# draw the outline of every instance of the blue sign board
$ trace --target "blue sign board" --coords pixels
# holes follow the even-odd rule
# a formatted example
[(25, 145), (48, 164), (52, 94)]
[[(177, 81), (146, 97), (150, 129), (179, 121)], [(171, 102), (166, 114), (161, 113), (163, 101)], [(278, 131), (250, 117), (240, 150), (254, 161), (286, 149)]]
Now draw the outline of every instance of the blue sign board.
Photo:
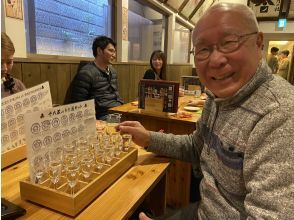
[(286, 27), (287, 21), (287, 19), (279, 19), (278, 22), (278, 27), (281, 28)]

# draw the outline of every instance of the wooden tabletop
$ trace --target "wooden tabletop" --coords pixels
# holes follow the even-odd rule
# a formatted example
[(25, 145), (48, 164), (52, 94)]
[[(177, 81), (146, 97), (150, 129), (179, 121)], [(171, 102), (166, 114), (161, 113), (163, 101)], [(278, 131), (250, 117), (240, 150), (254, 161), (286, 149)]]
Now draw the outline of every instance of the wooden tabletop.
[[(96, 199), (75, 218), (78, 219), (99, 219), (103, 220), (116, 219), (127, 219), (140, 204), (149, 193), (155, 188), (165, 175), (170, 163), (168, 159), (159, 157), (140, 148), (138, 150), (138, 159), (135, 165), (131, 168), (101, 195)], [(28, 161), (26, 160), (1, 171), (2, 182), (1, 186), (2, 192), (2, 197), (26, 209), (27, 213), (20, 219), (72, 219), (71, 217), (30, 202), (21, 200), (19, 189), (19, 181), (25, 179), (28, 175)], [(164, 188), (162, 191), (165, 192)]]
[[(114, 107), (110, 109), (110, 112), (118, 112), (126, 114), (128, 113), (132, 114), (136, 114), (138, 115), (143, 114), (146, 116), (157, 117), (161, 119), (161, 120), (178, 121), (182, 121), (186, 123), (193, 123), (193, 124), (200, 118), (202, 111), (202, 106), (201, 108), (200, 106), (200, 110), (196, 112), (188, 112), (191, 113), (191, 117), (180, 117), (180, 114), (172, 113), (154, 114), (142, 111), (136, 104), (138, 102), (131, 102), (120, 106)], [(191, 100), (200, 100), (194, 96), (182, 96), (184, 97), (179, 97), (178, 106), (178, 112), (181, 111), (189, 113), (183, 108), (189, 104), (187, 103)]]

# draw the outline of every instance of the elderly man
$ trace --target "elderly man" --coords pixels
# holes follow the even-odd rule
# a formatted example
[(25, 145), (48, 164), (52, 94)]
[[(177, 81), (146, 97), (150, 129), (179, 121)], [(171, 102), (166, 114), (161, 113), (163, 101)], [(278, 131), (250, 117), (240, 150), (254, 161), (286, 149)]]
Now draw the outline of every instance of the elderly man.
[(117, 78), (117, 74), (110, 64), (112, 63), (115, 58), (116, 51), (115, 49), (116, 43), (112, 39), (105, 36), (99, 36), (94, 39), (92, 47), (93, 55), (95, 57), (94, 61), (89, 63), (83, 67), (81, 69), (77, 74), (74, 79), (72, 83), (71, 102), (83, 101), (85, 100), (94, 99), (95, 101), (96, 119), (104, 120), (106, 119), (107, 111), (109, 108), (124, 104), (120, 96), (118, 91)]
[[(273, 74), (263, 58), (262, 53), (263, 34), (259, 32), (257, 23), (254, 13), (244, 4), (221, 3), (211, 7), (199, 20), (193, 32), (194, 60), (201, 82), (206, 86), (208, 98), (205, 104), (201, 118), (196, 124), (196, 130), (190, 135), (174, 135), (148, 131), (138, 122), (125, 121), (117, 127), (121, 133), (131, 133), (134, 142), (152, 152), (200, 165), (203, 174), (203, 178), (200, 184), (201, 200), (198, 204), (192, 204), (187, 208), (158, 219), (291, 219), (294, 215), (293, 203), (294, 199), (293, 183), (294, 151), (294, 88), (289, 83)], [(149, 219), (144, 213), (140, 213), (140, 220)]]

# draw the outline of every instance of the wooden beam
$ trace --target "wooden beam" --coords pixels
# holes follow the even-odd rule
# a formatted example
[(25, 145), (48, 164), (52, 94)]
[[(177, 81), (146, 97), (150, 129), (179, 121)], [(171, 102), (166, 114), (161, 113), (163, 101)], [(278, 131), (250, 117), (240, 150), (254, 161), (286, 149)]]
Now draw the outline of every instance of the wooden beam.
[(200, 0), (200, 1), (196, 7), (192, 12), (188, 18), (189, 22), (191, 19), (202, 5), (204, 2), (204, 0)]
[(188, 2), (190, 0), (185, 0), (181, 5), (178, 10), (180, 12), (181, 14), (181, 12)]

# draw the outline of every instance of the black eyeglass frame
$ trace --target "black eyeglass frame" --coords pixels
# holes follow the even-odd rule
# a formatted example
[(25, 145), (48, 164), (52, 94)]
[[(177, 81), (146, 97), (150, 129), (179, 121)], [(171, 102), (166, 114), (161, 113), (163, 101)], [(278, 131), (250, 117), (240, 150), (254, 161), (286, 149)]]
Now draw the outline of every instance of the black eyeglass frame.
[(227, 36), (233, 35), (238, 37), (236, 41), (235, 40), (236, 45), (237, 46), (232, 48), (234, 49), (227, 50), (223, 50), (221, 44), (224, 42), (220, 42), (216, 44), (213, 44), (207, 47), (207, 56), (205, 56), (199, 59), (197, 58), (197, 54), (195, 54), (195, 46), (190, 52), (190, 54), (193, 54), (197, 60), (201, 61), (204, 60), (208, 59), (211, 54), (213, 50), (214, 45), (218, 51), (223, 53), (226, 54), (231, 53), (237, 51), (240, 47), (245, 41), (242, 41), (242, 38), (250, 36), (259, 33), (256, 31), (254, 32), (253, 32), (241, 35), (235, 34), (231, 34)]

